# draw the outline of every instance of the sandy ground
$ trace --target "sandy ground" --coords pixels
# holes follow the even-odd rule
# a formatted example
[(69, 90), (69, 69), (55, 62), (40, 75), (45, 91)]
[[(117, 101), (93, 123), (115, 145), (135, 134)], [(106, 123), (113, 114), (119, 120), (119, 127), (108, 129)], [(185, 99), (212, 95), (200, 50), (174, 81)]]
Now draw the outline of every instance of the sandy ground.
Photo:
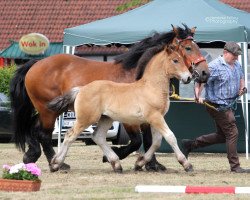
[[(157, 154), (157, 159), (167, 167), (167, 171), (162, 173), (146, 172), (147, 171), (137, 172), (133, 171), (133, 166), (138, 154), (132, 154), (127, 159), (122, 160), (122, 164), (124, 172), (121, 174), (114, 173), (110, 165), (106, 163), (102, 163), (102, 153), (98, 146), (86, 146), (81, 142), (76, 142), (71, 147), (65, 162), (71, 165), (71, 169), (68, 173), (62, 172), (50, 173), (46, 159), (43, 155), (37, 163), (42, 170), (41, 180), (42, 180), (41, 190), (37, 192), (0, 192), (0, 199), (34, 199), (38, 200), (41, 199), (45, 200), (50, 199), (169, 199), (185, 199), (189, 200), (200, 199), (230, 199), (250, 199), (250, 195), (212, 194), (178, 194), (156, 193), (139, 193), (135, 192), (135, 186), (143, 184), (148, 185), (166, 185), (221, 186), (250, 186), (250, 174), (237, 174), (229, 172), (229, 166), (225, 154), (190, 154), (190, 160), (196, 170), (192, 173), (186, 173), (176, 160), (174, 154)], [(16, 164), (22, 162), (22, 153), (17, 150), (13, 144), (0, 144), (0, 157), (1, 165), (6, 164)], [(250, 168), (249, 160), (246, 160), (244, 153), (240, 156), (241, 166)]]

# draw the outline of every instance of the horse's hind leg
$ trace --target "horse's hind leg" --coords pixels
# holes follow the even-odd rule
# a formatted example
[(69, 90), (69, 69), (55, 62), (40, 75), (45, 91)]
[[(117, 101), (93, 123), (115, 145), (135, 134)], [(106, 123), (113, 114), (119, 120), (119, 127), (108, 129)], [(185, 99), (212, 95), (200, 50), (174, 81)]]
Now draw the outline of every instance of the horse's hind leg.
[(112, 125), (113, 120), (111, 118), (104, 116), (102, 116), (99, 121), (94, 133), (93, 134), (93, 140), (102, 150), (104, 154), (107, 158), (108, 160), (111, 164), (115, 172), (122, 172), (122, 168), (120, 163), (119, 158), (106, 142), (106, 136), (107, 132)]
[[(140, 126), (143, 133), (143, 145), (145, 152), (147, 152), (152, 144), (152, 138), (151, 129), (149, 124), (144, 124)], [(153, 154), (152, 159), (148, 162), (145, 165), (146, 170), (149, 171), (165, 171), (166, 169), (166, 167), (157, 161), (155, 154)]]
[[(140, 147), (142, 143), (141, 134), (139, 134), (140, 132), (140, 128), (137, 126), (129, 126), (125, 124), (123, 124), (126, 131), (130, 139), (130, 143), (128, 145), (119, 147), (112, 147), (112, 149), (118, 156), (120, 160), (125, 158), (129, 155), (135, 151), (137, 151)], [(105, 156), (103, 158), (103, 162), (107, 162), (107, 160)]]
[(26, 163), (34, 163), (38, 160), (41, 155), (41, 149), (40, 144), (37, 137), (37, 134), (40, 128), (37, 126), (35, 127), (30, 127), (31, 135), (31, 137), (27, 138), (26, 137), (26, 142), (28, 145), (28, 149), (25, 153), (23, 157), (23, 162)]

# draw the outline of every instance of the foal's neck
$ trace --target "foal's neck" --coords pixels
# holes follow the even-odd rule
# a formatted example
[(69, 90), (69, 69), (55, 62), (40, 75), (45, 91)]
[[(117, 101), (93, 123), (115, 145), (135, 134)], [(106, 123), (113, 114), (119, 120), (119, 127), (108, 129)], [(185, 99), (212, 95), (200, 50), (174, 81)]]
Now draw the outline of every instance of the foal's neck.
[(165, 65), (166, 59), (161, 55), (159, 55), (163, 53), (161, 52), (159, 53), (153, 57), (146, 67), (145, 71), (142, 78), (138, 81), (143, 83), (147, 90), (147, 87), (154, 88), (155, 92), (155, 93), (162, 94), (167, 98), (169, 97), (169, 86), (170, 76), (167, 75), (164, 67)]

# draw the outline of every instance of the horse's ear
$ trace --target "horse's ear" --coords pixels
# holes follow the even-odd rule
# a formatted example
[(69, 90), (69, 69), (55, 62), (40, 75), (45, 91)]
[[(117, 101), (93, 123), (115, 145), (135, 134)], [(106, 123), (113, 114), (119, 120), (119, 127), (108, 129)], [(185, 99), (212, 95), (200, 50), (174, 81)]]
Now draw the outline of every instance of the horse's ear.
[(194, 34), (196, 30), (197, 27), (193, 27), (191, 30), (191, 33)]
[(172, 23), (171, 25), (173, 29), (173, 32), (176, 34), (178, 34), (178, 29), (175, 27), (174, 26)]

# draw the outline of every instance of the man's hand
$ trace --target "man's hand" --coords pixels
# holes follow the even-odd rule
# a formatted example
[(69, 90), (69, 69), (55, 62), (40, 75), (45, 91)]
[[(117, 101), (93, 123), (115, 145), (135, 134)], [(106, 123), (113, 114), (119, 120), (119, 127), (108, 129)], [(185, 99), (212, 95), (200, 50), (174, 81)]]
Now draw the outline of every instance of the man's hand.
[(241, 89), (240, 88), (238, 95), (240, 96), (246, 93), (247, 93), (247, 88), (245, 87)]
[(195, 98), (195, 102), (199, 104), (203, 104), (204, 103), (204, 99), (200, 97), (199, 98)]

